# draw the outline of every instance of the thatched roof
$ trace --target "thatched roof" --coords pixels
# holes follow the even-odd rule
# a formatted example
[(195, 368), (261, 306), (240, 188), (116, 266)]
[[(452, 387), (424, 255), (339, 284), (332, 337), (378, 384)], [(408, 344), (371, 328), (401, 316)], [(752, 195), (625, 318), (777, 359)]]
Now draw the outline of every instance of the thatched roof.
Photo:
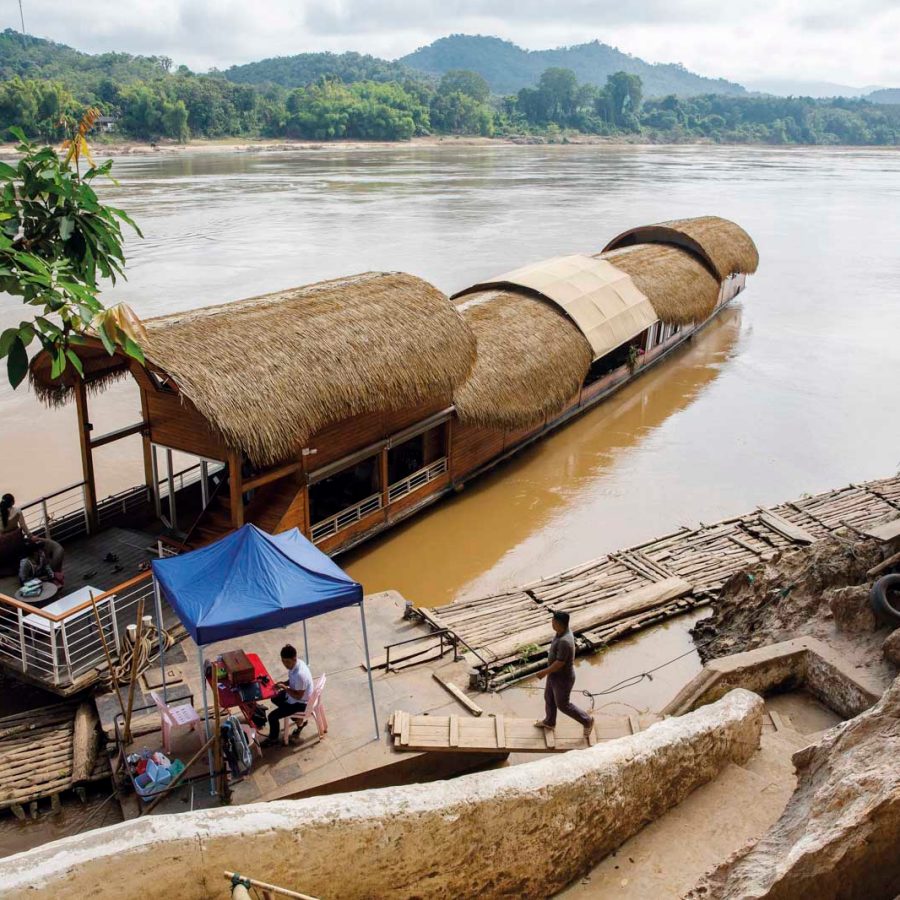
[(484, 426), (515, 429), (538, 425), (545, 416), (555, 414), (579, 391), (593, 358), (590, 345), (575, 324), (553, 305), (537, 296), (515, 288), (484, 291), (459, 297), (457, 307), (476, 337), (478, 352), (476, 364), (467, 380), (455, 393), (454, 400), (460, 421)]
[[(234, 302), (145, 320), (147, 336), (142, 348), (150, 365), (171, 376), (183, 395), (190, 400), (230, 446), (241, 449), (258, 465), (268, 465), (294, 457), (316, 432), (330, 424), (364, 413), (395, 410), (448, 396), (464, 381), (475, 361), (475, 339), (445, 295), (424, 280), (403, 273), (366, 273)], [(60, 387), (46, 380), (46, 368), (39, 363), (32, 368), (33, 384), (52, 399)]]
[(719, 282), (706, 267), (692, 254), (675, 246), (659, 244), (640, 244), (601, 254), (602, 258), (617, 268), (629, 274), (637, 288), (648, 298), (658, 317), (665, 323), (683, 325), (703, 320), (714, 310), (717, 301), (720, 287)]
[(604, 252), (637, 244), (668, 244), (682, 247), (696, 255), (717, 277), (720, 281), (734, 273), (752, 273), (757, 270), (759, 259), (757, 248), (748, 234), (734, 222), (717, 216), (705, 216), (694, 218), (676, 220), (629, 229), (610, 241), (604, 248)]

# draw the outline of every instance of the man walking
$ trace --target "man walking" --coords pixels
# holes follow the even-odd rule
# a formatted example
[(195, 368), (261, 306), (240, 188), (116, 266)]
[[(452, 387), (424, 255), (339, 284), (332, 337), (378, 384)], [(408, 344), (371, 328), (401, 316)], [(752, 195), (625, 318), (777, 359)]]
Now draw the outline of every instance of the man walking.
[(280, 732), (280, 720), (305, 711), (313, 686), (313, 682), (310, 670), (304, 661), (298, 658), (297, 651), (292, 645), (288, 644), (281, 649), (281, 660), (288, 673), (288, 682), (276, 682), (276, 687), (281, 688), (272, 700), (276, 708), (268, 714), (269, 734), (260, 746), (265, 747), (277, 744)]
[(539, 678), (547, 678), (544, 694), (546, 714), (544, 719), (535, 723), (538, 727), (552, 730), (556, 727), (557, 710), (576, 720), (583, 726), (585, 738), (589, 746), (592, 742), (594, 717), (572, 703), (570, 697), (575, 681), (575, 671), (574, 666), (575, 648), (574, 637), (569, 627), (569, 613), (562, 611), (553, 611), (552, 624), (555, 635), (548, 652), (548, 666), (537, 674)]

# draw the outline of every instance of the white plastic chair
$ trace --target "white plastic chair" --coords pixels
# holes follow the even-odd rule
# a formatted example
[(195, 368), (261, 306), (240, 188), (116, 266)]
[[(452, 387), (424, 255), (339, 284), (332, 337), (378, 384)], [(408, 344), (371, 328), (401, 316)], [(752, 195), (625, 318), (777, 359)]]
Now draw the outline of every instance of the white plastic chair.
[(205, 740), (205, 733), (203, 729), (203, 721), (191, 704), (184, 704), (176, 706), (169, 706), (164, 701), (155, 691), (151, 691), (150, 695), (157, 707), (161, 717), (161, 727), (164, 752), (171, 753), (171, 739), (173, 731), (178, 728), (186, 729), (196, 734), (202, 747)]
[(326, 682), (326, 675), (324, 674), (314, 680), (311, 694), (304, 711), (290, 716), (286, 720), (282, 738), (284, 745), (288, 744), (292, 725), (298, 728), (311, 719), (315, 721), (318, 740), (328, 731), (328, 725), (322, 698)]

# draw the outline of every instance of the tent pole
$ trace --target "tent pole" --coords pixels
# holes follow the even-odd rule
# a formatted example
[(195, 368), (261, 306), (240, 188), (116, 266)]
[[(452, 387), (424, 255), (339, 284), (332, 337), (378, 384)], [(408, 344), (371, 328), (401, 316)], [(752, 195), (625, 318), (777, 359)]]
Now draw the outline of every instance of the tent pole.
[(304, 618), (303, 623), (304, 649), (305, 661), (308, 667), (309, 663), (309, 648), (307, 630), (307, 620)]
[(366, 621), (364, 607), (364, 600), (361, 600), (359, 604), (361, 615), (362, 630), (363, 636), (366, 659), (366, 664), (370, 693), (375, 731), (375, 739), (377, 740), (380, 736), (380, 731), (374, 691), (367, 634)]
[[(207, 688), (207, 682), (204, 669), (203, 652), (202, 648), (199, 644), (197, 648), (198, 654), (198, 664), (201, 678), (204, 715), (205, 733), (208, 743), (211, 738), (210, 730)], [(209, 742), (208, 756), (208, 760), (210, 775), (210, 794), (215, 795), (216, 791), (215, 787), (214, 766), (212, 744)]]
[(168, 702), (166, 677), (165, 668), (165, 635), (162, 611), (161, 594), (159, 584), (154, 575), (154, 585), (155, 607), (157, 622), (157, 632), (159, 643), (159, 656), (161, 673), (163, 697), (164, 703)]

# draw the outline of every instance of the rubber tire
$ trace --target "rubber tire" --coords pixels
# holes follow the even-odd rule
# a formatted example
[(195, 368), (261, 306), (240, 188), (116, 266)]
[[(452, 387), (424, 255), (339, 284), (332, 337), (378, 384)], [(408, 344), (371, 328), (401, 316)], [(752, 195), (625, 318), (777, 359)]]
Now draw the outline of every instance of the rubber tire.
[[(880, 577), (871, 588), (869, 599), (877, 620), (884, 624), (900, 627), (900, 574), (891, 574)], [(894, 594), (893, 599), (889, 594)]]

